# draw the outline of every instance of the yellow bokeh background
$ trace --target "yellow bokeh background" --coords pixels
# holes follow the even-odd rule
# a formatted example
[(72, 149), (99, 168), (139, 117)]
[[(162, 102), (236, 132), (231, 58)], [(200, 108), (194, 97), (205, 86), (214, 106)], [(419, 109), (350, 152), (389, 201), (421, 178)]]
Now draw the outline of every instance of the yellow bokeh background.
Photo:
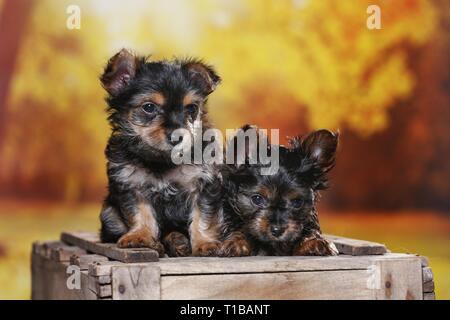
[[(449, 94), (447, 69), (450, 49), (448, 28), (450, 5), (444, 0), (320, 0), (150, 0), (27, 0), (28, 9), (15, 10), (12, 0), (0, 0), (0, 21), (7, 10), (25, 20), (23, 32), (13, 35), (19, 44), (11, 74), (1, 71), (8, 84), (5, 101), (0, 101), (0, 254), (0, 299), (26, 299), (30, 297), (29, 255), (32, 241), (56, 238), (62, 230), (97, 230), (99, 208), (106, 189), (104, 148), (110, 131), (106, 120), (104, 94), (98, 79), (108, 58), (124, 47), (156, 60), (191, 56), (200, 57), (216, 68), (224, 81), (209, 98), (209, 111), (214, 124), (223, 130), (251, 123), (270, 129), (279, 129), (282, 138), (317, 128), (327, 128), (341, 131), (341, 148), (331, 190), (326, 192), (321, 207), (323, 227), (326, 232), (384, 242), (393, 250), (428, 255), (436, 275), (437, 298), (450, 298), (450, 221), (450, 165)], [(370, 30), (367, 26), (367, 6), (376, 4), (381, 8), (381, 30)], [(81, 9), (81, 29), (68, 29), (66, 24), (71, 15), (66, 10), (72, 4)], [(10, 49), (7, 42), (0, 38), (0, 58)], [(16, 0), (17, 9), (26, 0)]]

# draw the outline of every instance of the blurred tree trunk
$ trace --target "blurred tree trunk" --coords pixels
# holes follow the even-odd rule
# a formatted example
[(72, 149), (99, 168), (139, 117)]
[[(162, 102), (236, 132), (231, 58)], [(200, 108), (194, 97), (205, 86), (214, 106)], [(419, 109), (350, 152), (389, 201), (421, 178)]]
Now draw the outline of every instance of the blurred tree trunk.
[(28, 21), (34, 0), (17, 0), (13, 1), (4, 1), (3, 6), (0, 11), (0, 150), (1, 150), (5, 136), (5, 129), (7, 114), (7, 108), (6, 104), (17, 56), (18, 56), (19, 47), (25, 31), (27, 22)]

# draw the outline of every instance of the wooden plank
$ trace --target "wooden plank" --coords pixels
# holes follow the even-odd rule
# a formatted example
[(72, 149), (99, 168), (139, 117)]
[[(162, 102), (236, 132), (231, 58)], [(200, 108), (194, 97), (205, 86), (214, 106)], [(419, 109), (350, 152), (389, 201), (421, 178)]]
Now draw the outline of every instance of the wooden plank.
[(374, 268), (372, 268), (373, 283), (378, 284), (376, 287), (376, 298), (384, 300), (423, 300), (422, 281), (422, 272), (421, 261), (419, 257), (414, 257), (409, 259), (393, 259), (389, 260), (385, 259), (381, 259), (375, 263)]
[(420, 256), (422, 265), (422, 267), (428, 267), (429, 265), (429, 261), (428, 257), (424, 256)]
[(423, 268), (422, 269), (422, 277), (423, 283), (428, 282), (433, 280), (433, 273), (431, 268), (429, 267), (425, 267)]
[(91, 264), (97, 262), (101, 262), (108, 261), (107, 257), (95, 254), (85, 254), (87, 255), (83, 255), (77, 256), (79, 255), (74, 255), (70, 258), (70, 262), (71, 264), (79, 266), (81, 270), (88, 270), (89, 268), (89, 264)]
[(95, 277), (97, 278), (97, 282), (101, 285), (106, 284), (111, 284), (112, 280), (111, 281), (111, 276), (97, 276), (99, 277)]
[(61, 299), (76, 300), (97, 299), (97, 296), (88, 289), (88, 275), (86, 271), (80, 271), (79, 276), (80, 284), (80, 288), (69, 289), (67, 282), (70, 275), (66, 272), (70, 263), (64, 262), (58, 262), (33, 252), (32, 257), (32, 299), (37, 300), (46, 300)]
[(158, 261), (159, 255), (156, 251), (148, 248), (138, 248), (126, 249), (118, 248), (116, 244), (108, 243), (101, 243), (95, 234), (83, 232), (74, 232), (70, 233), (64, 232), (61, 235), (61, 240), (65, 242), (79, 247), (91, 252), (102, 255), (115, 260), (128, 263)]
[(94, 277), (89, 277), (89, 290), (93, 291), (99, 298), (104, 298), (113, 296), (112, 295), (112, 286), (111, 284), (101, 285), (98, 283)]
[(324, 238), (334, 243), (340, 254), (353, 255), (351, 256), (370, 255), (379, 255), (383, 254), (388, 253), (387, 248), (383, 244), (361, 240), (347, 238), (324, 234)]
[(424, 293), (423, 296), (423, 300), (436, 300), (436, 297), (434, 292), (432, 293)]
[(431, 293), (435, 291), (435, 286), (434, 281), (430, 281), (423, 283), (423, 292), (426, 293)]
[(115, 266), (121, 266), (125, 265), (124, 263), (117, 261), (105, 261), (103, 262), (97, 262), (89, 264), (88, 269), (88, 271), (89, 275), (96, 276), (96, 277), (103, 276), (109, 276), (111, 275), (112, 267)]
[(52, 260), (59, 261), (70, 261), (71, 256), (76, 255), (81, 255), (86, 254), (86, 250), (80, 248), (75, 246), (69, 246), (65, 245), (60, 247), (51, 249), (51, 251), (50, 256)]
[[(160, 281), (161, 277), (159, 267), (150, 266), (118, 266), (112, 267), (112, 295), (114, 300), (133, 300), (137, 299), (142, 300), (159, 300), (161, 297)], [(177, 288), (181, 291), (185, 289), (182, 286)]]
[(112, 295), (111, 277), (108, 277), (109, 282), (108, 284), (102, 283), (100, 283), (100, 279), (99, 277), (89, 276), (88, 286), (91, 291), (95, 292), (98, 297), (103, 298), (107, 297), (111, 297)]
[(244, 299), (248, 300), (263, 299), (271, 300), (276, 299), (374, 299), (375, 291), (367, 287), (367, 272), (363, 270), (346, 270), (340, 271), (271, 273), (204, 275), (172, 276), (162, 276), (161, 281), (161, 299)]
[(48, 258), (50, 258), (52, 249), (58, 248), (61, 247), (66, 246), (65, 244), (60, 241), (39, 241), (33, 243), (33, 247), (32, 252), (39, 254)]
[[(302, 271), (350, 270), (366, 270), (378, 260), (403, 259), (417, 259), (416, 255), (390, 253), (385, 255), (363, 256), (355, 256), (343, 255), (327, 257), (316, 257), (312, 256), (292, 257), (259, 256), (249, 257), (223, 258), (211, 257), (203, 258), (195, 257), (173, 258), (162, 258), (157, 262), (132, 264), (138, 266), (152, 266), (159, 267), (162, 275), (214, 274), (241, 273), (285, 272)], [(114, 261), (109, 261), (90, 265), (89, 273), (96, 276), (106, 275), (110, 275), (112, 267), (124, 265), (123, 263)]]

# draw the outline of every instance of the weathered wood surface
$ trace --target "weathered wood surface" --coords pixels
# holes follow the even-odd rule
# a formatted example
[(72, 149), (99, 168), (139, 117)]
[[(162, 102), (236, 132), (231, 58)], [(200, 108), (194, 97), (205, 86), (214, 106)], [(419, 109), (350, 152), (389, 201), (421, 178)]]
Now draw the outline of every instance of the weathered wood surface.
[[(94, 253), (100, 254), (115, 260), (129, 263), (136, 262), (144, 262), (157, 261), (158, 255), (156, 251), (146, 248), (122, 249), (113, 244), (100, 243), (98, 236), (97, 234), (85, 232), (66, 232), (61, 234), (61, 240), (65, 242), (79, 247)], [(377, 255), (389, 252), (383, 244), (361, 240), (352, 239), (330, 235), (324, 235), (325, 238), (334, 243), (341, 254), (356, 255)]]
[[(420, 265), (420, 258), (415, 255), (409, 254), (404, 254), (391, 253), (380, 256), (376, 255), (372, 256), (363, 256), (355, 257), (347, 255), (324, 257), (311, 256), (291, 257), (260, 256), (248, 257), (222, 258), (213, 257), (201, 258), (196, 257), (174, 258), (162, 258), (157, 262), (149, 263), (153, 266), (159, 267), (162, 275), (216, 274), (233, 273), (231, 274), (248, 273), (281, 272), (310, 271), (356, 270), (366, 270), (380, 260), (412, 260), (417, 261)], [(123, 263), (114, 261), (108, 261), (90, 265), (90, 273), (98, 276), (111, 274), (112, 267), (124, 265)], [(137, 266), (144, 266), (149, 265), (148, 263), (136, 263)]]
[(118, 248), (116, 244), (106, 243), (101, 243), (97, 235), (92, 233), (80, 232), (65, 232), (61, 234), (61, 241), (73, 245), (77, 246), (90, 252), (105, 256), (112, 259), (128, 263), (158, 261), (159, 255), (156, 251), (148, 248), (138, 248), (128, 249)]
[(424, 300), (435, 300), (435, 286), (433, 277), (433, 273), (430, 267), (426, 266), (422, 268), (422, 272), (423, 290), (424, 295), (423, 296)]
[(424, 293), (423, 298), (423, 300), (436, 300), (436, 297), (434, 292), (432, 293)]
[[(179, 258), (162, 258), (154, 262), (140, 262), (129, 264), (118, 261), (110, 261), (105, 256), (97, 254), (89, 254), (89, 248), (78, 249), (65, 243), (52, 241), (35, 243), (33, 247), (32, 266), (33, 271), (32, 284), (32, 298), (37, 299), (198, 299), (202, 298), (213, 299), (400, 299), (435, 299), (431, 268), (424, 265), (424, 258), (416, 255), (391, 253), (376, 255), (353, 256), (344, 254), (331, 257), (280, 257), (204, 258), (193, 257)], [(70, 263), (80, 267), (82, 287), (78, 290), (69, 290), (65, 284), (69, 275), (65, 272)], [(81, 240), (98, 245), (92, 234), (85, 234)], [(70, 253), (79, 250), (80, 255), (75, 253), (66, 261)]]
[(356, 256), (365, 255), (379, 255), (384, 254), (388, 252), (387, 248), (383, 244), (361, 240), (347, 238), (330, 235), (325, 234), (324, 237), (328, 240), (334, 243), (340, 254), (344, 254)]
[[(55, 299), (59, 300), (68, 299), (96, 300), (111, 297), (112, 293), (111, 288), (111, 276), (96, 277), (90, 276), (87, 270), (79, 269), (80, 283), (80, 288), (69, 288), (67, 283), (70, 276), (73, 275), (73, 269), (69, 270), (69, 266), (77, 266), (67, 261), (60, 261), (59, 255), (55, 256), (53, 253), (59, 248), (61, 252), (67, 248), (63, 243), (56, 244), (52, 241), (50, 252), (48, 244), (35, 243), (33, 247), (32, 258), (32, 299), (40, 300), (43, 299)], [(98, 286), (91, 285), (98, 282)], [(100, 258), (107, 259), (105, 257)]]
[(88, 270), (89, 268), (89, 264), (95, 263), (98, 262), (104, 262), (109, 261), (107, 257), (101, 255), (93, 254), (85, 254), (83, 255), (79, 255), (81, 256), (75, 255), (71, 256), (70, 261), (71, 264), (79, 266), (81, 270)]
[[(136, 266), (132, 265), (124, 266), (115, 266), (112, 270), (112, 295), (114, 300), (133, 300), (137, 299), (142, 300), (157, 300), (161, 299), (161, 292), (160, 281), (161, 277), (160, 273), (160, 269), (149, 264), (146, 266)], [(179, 292), (180, 291), (184, 290), (183, 287), (178, 287)]]
[(98, 297), (88, 289), (88, 275), (86, 271), (80, 273), (80, 289), (69, 289), (67, 285), (67, 280), (69, 275), (66, 268), (70, 265), (66, 262), (59, 262), (50, 259), (37, 253), (32, 253), (32, 300), (46, 300), (50, 299), (55, 300), (94, 300)]
[(86, 250), (80, 248), (76, 246), (69, 246), (65, 245), (60, 247), (54, 248), (52, 248), (50, 252), (50, 257), (52, 260), (59, 261), (70, 261), (71, 257), (75, 255), (83, 255), (87, 253)]
[(417, 258), (405, 259), (381, 259), (377, 261), (372, 269), (372, 280), (374, 280), (376, 294), (375, 298), (381, 300), (423, 300), (422, 281), (422, 270), (420, 258), (416, 257)]
[(336, 271), (322, 272), (318, 271), (310, 272), (262, 273), (240, 274), (205, 275), (173, 276), (161, 277), (161, 299), (246, 299), (250, 300), (259, 299), (375, 299), (375, 291), (366, 286), (367, 276), (366, 270), (347, 270), (345, 271)]

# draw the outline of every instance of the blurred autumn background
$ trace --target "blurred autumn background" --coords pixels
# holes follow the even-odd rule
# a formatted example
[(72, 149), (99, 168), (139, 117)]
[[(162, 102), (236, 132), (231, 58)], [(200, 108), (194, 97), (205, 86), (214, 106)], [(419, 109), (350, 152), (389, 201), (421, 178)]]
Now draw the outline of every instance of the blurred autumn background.
[[(265, 128), (279, 128), (282, 137), (318, 128), (340, 129), (341, 141), (337, 166), (332, 176), (332, 188), (322, 195), (320, 217), (325, 232), (383, 242), (393, 251), (418, 253), (428, 256), (435, 275), (437, 298), (450, 298), (450, 75), (450, 2), (446, 0), (389, 0), (315, 1), (241, 0), (189, 1), (177, 0), (125, 1), (0, 0), (0, 299), (26, 299), (30, 297), (29, 255), (32, 241), (57, 238), (62, 230), (98, 230), (98, 214), (106, 188), (104, 148), (109, 132), (105, 114), (104, 94), (98, 80), (102, 67), (109, 57), (123, 47), (158, 58), (176, 56), (200, 56), (215, 66), (224, 82), (210, 98), (210, 115), (219, 129), (235, 128), (244, 123), (253, 123)], [(368, 30), (366, 8), (371, 4), (380, 5), (382, 30)], [(68, 5), (78, 5), (81, 10), (81, 29), (70, 30), (66, 26)]]

